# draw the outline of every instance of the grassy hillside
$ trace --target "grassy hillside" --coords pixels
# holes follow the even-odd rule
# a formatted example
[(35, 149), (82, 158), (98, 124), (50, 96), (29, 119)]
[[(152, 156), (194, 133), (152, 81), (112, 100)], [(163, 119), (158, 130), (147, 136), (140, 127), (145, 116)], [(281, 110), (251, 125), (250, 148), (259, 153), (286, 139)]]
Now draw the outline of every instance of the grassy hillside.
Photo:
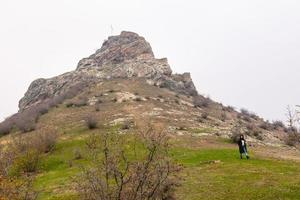
[[(178, 180), (179, 184), (175, 192), (177, 199), (182, 200), (223, 199), (300, 199), (300, 156), (299, 151), (279, 144), (275, 147), (265, 145), (259, 140), (252, 139), (258, 137), (250, 132), (246, 139), (251, 143), (250, 150), (251, 160), (240, 160), (236, 145), (229, 142), (228, 136), (233, 125), (238, 118), (243, 121), (244, 125), (250, 127), (257, 126), (261, 138), (268, 137), (275, 141), (279, 141), (280, 130), (273, 134), (259, 127), (263, 122), (261, 119), (242, 116), (238, 117), (239, 113), (233, 110), (224, 110), (224, 107), (217, 103), (211, 102), (207, 105), (195, 108), (191, 97), (179, 95), (164, 88), (159, 88), (146, 84), (144, 80), (111, 80), (89, 88), (75, 97), (53, 108), (39, 118), (34, 133), (46, 127), (56, 128), (60, 136), (54, 150), (42, 155), (34, 181), (34, 188), (40, 192), (38, 200), (58, 200), (79, 199), (75, 191), (74, 179), (80, 172), (82, 166), (86, 167), (91, 164), (91, 160), (87, 153), (86, 142), (89, 136), (93, 134), (100, 134), (107, 130), (117, 132), (121, 138), (125, 140), (128, 146), (132, 145), (130, 138), (131, 133), (139, 132), (141, 127), (149, 123), (167, 131), (170, 136), (170, 155), (173, 161), (182, 167)], [(98, 128), (90, 131), (85, 124), (84, 119), (90, 115), (98, 122)], [(4, 144), (10, 139), (8, 135), (0, 138), (0, 143)], [(84, 100), (89, 103), (77, 105)], [(121, 127), (130, 122), (130, 127)], [(12, 135), (20, 133), (14, 129)], [(92, 102), (97, 102), (95, 106)]]
[[(175, 162), (183, 166), (179, 182), (180, 186), (177, 188), (176, 195), (179, 199), (191, 200), (210, 199), (299, 199), (300, 195), (300, 164), (296, 162), (279, 160), (262, 157), (251, 152), (251, 160), (240, 160), (238, 152), (234, 145), (229, 144), (224, 141), (212, 142), (217, 138), (206, 138), (185, 137), (171, 139), (172, 146), (170, 154)], [(80, 171), (80, 166), (89, 164), (89, 160), (85, 155), (85, 138), (86, 134), (91, 134), (86, 131), (82, 131), (67, 139), (63, 139), (58, 143), (54, 152), (44, 157), (41, 163), (40, 171), (35, 182), (35, 188), (41, 191), (39, 198), (40, 200), (69, 199), (77, 199), (72, 183), (74, 178)], [(191, 141), (200, 142), (196, 140), (206, 141), (195, 149), (195, 143), (192, 148), (186, 147)], [(76, 160), (74, 152), (79, 150), (82, 154), (82, 159)]]

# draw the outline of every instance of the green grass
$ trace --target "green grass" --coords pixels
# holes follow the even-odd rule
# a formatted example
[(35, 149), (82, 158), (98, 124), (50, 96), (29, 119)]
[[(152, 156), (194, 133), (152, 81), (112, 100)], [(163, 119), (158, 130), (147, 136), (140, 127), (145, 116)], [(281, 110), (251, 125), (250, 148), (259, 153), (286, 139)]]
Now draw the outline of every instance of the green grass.
[[(213, 149), (195, 150), (178, 148), (172, 151), (172, 156), (180, 163), (184, 166), (182, 184), (177, 193), (179, 199), (188, 199), (192, 200), (205, 199), (267, 199), (300, 199), (300, 167), (299, 163), (284, 161), (260, 159), (255, 157), (249, 160), (240, 160), (238, 151), (230, 149)], [(220, 163), (208, 164), (213, 160), (220, 160)]]
[[(234, 149), (193, 149), (176, 146), (171, 149), (170, 154), (176, 163), (183, 165), (179, 182), (180, 184), (176, 191), (176, 195), (178, 199), (186, 200), (217, 199), (247, 199), (251, 200), (260, 199), (300, 199), (300, 164), (293, 162), (258, 158), (251, 154), (251, 160), (240, 160), (238, 151)], [(57, 146), (54, 152), (44, 157), (41, 164), (40, 172), (35, 183), (35, 187), (41, 191), (39, 200), (78, 199), (72, 188), (72, 178), (76, 176), (80, 171), (79, 166), (88, 164), (89, 160), (85, 158), (78, 160), (74, 160), (74, 150), (78, 148), (84, 152), (85, 141), (82, 139), (76, 139), (61, 141)], [(215, 160), (221, 161), (217, 163), (209, 162)], [(73, 166), (68, 165), (71, 160), (73, 162)]]

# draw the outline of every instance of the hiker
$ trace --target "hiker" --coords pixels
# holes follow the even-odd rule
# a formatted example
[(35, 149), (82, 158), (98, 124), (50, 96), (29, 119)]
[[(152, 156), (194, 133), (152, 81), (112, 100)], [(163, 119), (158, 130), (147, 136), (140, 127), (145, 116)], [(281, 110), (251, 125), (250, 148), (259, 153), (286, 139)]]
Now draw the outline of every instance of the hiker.
[(250, 158), (247, 151), (247, 146), (245, 138), (244, 140), (244, 135), (240, 135), (239, 141), (238, 141), (240, 156), (241, 159), (243, 159), (243, 154), (245, 154), (247, 159), (248, 159)]

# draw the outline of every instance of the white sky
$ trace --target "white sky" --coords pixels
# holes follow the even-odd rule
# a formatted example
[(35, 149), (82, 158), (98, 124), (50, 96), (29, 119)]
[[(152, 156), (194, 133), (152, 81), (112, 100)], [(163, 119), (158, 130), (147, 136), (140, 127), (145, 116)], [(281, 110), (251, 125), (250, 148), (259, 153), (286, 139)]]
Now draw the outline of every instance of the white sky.
[(156, 57), (167, 57), (174, 72), (191, 72), (195, 84), (199, 93), (208, 95), (215, 100), (238, 108), (245, 107), (268, 119), (285, 119), (285, 109), (288, 104), (294, 105), (300, 102), (299, 80), (300, 76), (300, 2), (295, 0), (181, 0), (48, 0), (0, 0), (0, 90), (1, 94), (0, 113), (0, 120), (17, 111), (18, 100), (23, 96), (32, 80), (42, 77), (51, 77), (75, 69), (79, 60), (93, 53), (111, 33), (110, 25), (114, 27), (113, 35), (119, 34), (121, 30), (133, 31), (145, 37), (151, 44)]

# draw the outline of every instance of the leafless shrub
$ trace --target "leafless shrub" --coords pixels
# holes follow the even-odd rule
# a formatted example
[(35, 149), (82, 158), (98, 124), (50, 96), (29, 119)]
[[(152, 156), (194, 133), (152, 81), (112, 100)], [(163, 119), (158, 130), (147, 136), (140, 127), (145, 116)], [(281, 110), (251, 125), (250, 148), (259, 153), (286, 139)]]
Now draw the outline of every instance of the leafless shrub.
[(201, 118), (204, 119), (208, 119), (209, 114), (207, 112), (203, 112), (201, 115)]
[(142, 101), (142, 98), (140, 97), (137, 97), (133, 100), (140, 102), (138, 101)]
[(117, 102), (118, 100), (116, 97), (112, 99), (112, 102)]
[(57, 142), (58, 136), (57, 130), (47, 127), (46, 128), (40, 129), (32, 139), (33, 146), (42, 153), (47, 153), (53, 151)]
[(73, 102), (73, 103), (75, 107), (80, 107), (88, 105), (87, 104), (87, 99), (85, 98), (81, 98), (76, 100)]
[(102, 139), (101, 138), (94, 134), (90, 135), (89, 136), (87, 139), (85, 143), (89, 151), (93, 151), (97, 149), (98, 148), (99, 148), (100, 141), (98, 141)]
[(288, 133), (285, 139), (285, 143), (290, 146), (295, 146), (300, 143), (300, 134), (296, 132), (291, 132), (289, 133)]
[(231, 106), (223, 106), (222, 109), (223, 111), (232, 112), (236, 109), (235, 108)]
[[(243, 108), (240, 110), (242, 115), (243, 115), (245, 121), (252, 121), (250, 120), (252, 119), (256, 120), (260, 119), (259, 118), (255, 113), (251, 112), (244, 108)], [(250, 117), (251, 119), (249, 119)]]
[(95, 111), (98, 112), (100, 111), (100, 107), (99, 103), (96, 103), (95, 106)]
[(270, 130), (268, 131), (273, 130), (274, 127), (270, 122), (266, 121), (264, 122), (262, 122), (259, 126), (259, 128), (266, 130)]
[(257, 129), (258, 128), (254, 125), (256, 124), (249, 123), (245, 125), (247, 126), (246, 127), (248, 131), (253, 131)]
[(242, 126), (242, 122), (241, 121), (237, 121), (233, 127), (232, 126), (231, 133), (232, 133), (230, 138), (233, 143), (238, 143), (239, 139), (241, 134), (243, 134)]
[(30, 176), (24, 176), (21, 178), (17, 179), (0, 176), (0, 199), (3, 200), (36, 200), (38, 197), (38, 192), (34, 190), (33, 185), (33, 180), (34, 178)]
[(35, 131), (36, 125), (36, 121), (35, 116), (31, 116), (24, 114), (20, 114), (16, 120), (15, 123), (17, 128), (24, 133), (33, 131), (34, 129)]
[[(84, 88), (93, 83), (92, 79), (86, 81), (82, 81), (72, 86), (66, 91), (51, 98), (46, 99), (39, 103), (32, 105), (28, 108), (17, 113), (13, 116), (6, 120), (2, 123), (0, 123), (0, 135), (8, 134), (14, 126), (23, 132), (29, 132), (35, 130), (36, 123), (41, 115), (46, 114), (50, 108), (54, 107), (63, 102), (64, 100), (69, 99), (74, 97), (81, 92)], [(66, 107), (77, 106), (83, 106), (87, 105), (87, 99), (81, 99), (77, 101), (67, 103)]]
[(135, 123), (133, 121), (128, 120), (124, 121), (124, 123), (122, 125), (121, 129), (123, 130), (127, 130), (131, 128), (131, 126)]
[(274, 129), (285, 128), (285, 126), (283, 122), (278, 120), (276, 122), (275, 120), (272, 124), (274, 128)]
[(86, 125), (89, 129), (93, 129), (97, 128), (97, 118), (96, 120), (95, 116), (90, 115), (86, 117), (85, 120)]
[(75, 106), (73, 105), (75, 104), (71, 101), (67, 101), (69, 102), (66, 102), (65, 106), (68, 108)]
[(77, 160), (82, 159), (82, 157), (83, 157), (81, 152), (80, 149), (76, 148), (74, 151), (74, 159)]
[(0, 136), (9, 134), (11, 131), (13, 127), (13, 121), (10, 119), (5, 120), (4, 122), (0, 123)]
[(226, 121), (227, 117), (226, 113), (224, 111), (222, 114), (221, 112), (220, 120), (224, 122)]
[(193, 96), (193, 101), (194, 107), (199, 107), (204, 108), (209, 107), (209, 106), (211, 102), (212, 101), (208, 98), (203, 97), (199, 96), (195, 96), (194, 98)]
[[(87, 169), (82, 169), (82, 173), (77, 180), (77, 189), (82, 199), (91, 200), (105, 199), (108, 200), (122, 200), (139, 199), (144, 200), (169, 199), (173, 199), (173, 191), (176, 185), (175, 179), (171, 179), (179, 169), (170, 160), (168, 156), (168, 147), (166, 135), (162, 133), (155, 133), (152, 129), (140, 134), (136, 140), (141, 141), (145, 148), (143, 155), (136, 155), (139, 153), (134, 150), (136, 156), (137, 157), (129, 161), (125, 146), (118, 135), (117, 137), (114, 133), (107, 133), (99, 135), (101, 137), (99, 146), (97, 148), (99, 153), (96, 157), (94, 167)], [(94, 155), (94, 150), (92, 154)]]
[(256, 140), (257, 138), (258, 140), (263, 141), (264, 139), (262, 135), (261, 134), (257, 134), (256, 136)]

